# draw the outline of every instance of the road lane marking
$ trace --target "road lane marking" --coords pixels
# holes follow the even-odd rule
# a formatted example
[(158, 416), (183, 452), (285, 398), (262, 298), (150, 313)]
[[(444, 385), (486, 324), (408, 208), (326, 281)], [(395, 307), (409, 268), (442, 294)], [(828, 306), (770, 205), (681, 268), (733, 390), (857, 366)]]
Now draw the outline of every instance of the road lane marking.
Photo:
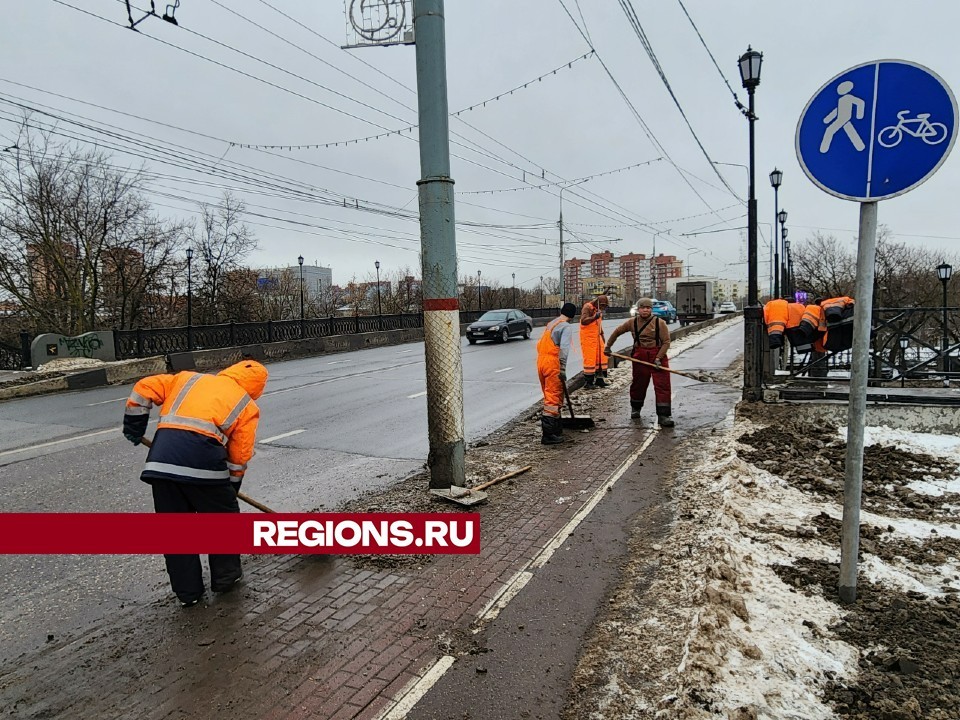
[(331, 361), (327, 363), (329, 365), (345, 363), (350, 362), (349, 360), (339, 360), (337, 361)]
[[(573, 533), (577, 527), (606, 495), (613, 486), (640, 457), (657, 436), (659, 432), (650, 433), (634, 453), (629, 456), (610, 477), (600, 485), (590, 498), (566, 525), (558, 531), (539, 553), (535, 556), (509, 580), (478, 614), (478, 618), (484, 625), (494, 619), (533, 577), (532, 570), (543, 567), (553, 555)], [(473, 629), (474, 635), (482, 629), (482, 625)]]
[(513, 367), (511, 366), (494, 371), (495, 374), (505, 372), (513, 369)]
[(299, 429), (280, 434), (260, 441), (261, 444), (271, 443), (272, 442), (289, 437), (297, 435), (306, 431), (306, 429)]
[(427, 394), (427, 391), (423, 391), (415, 394), (409, 395), (408, 394), (408, 399), (412, 399), (417, 398), (423, 396)]
[(455, 660), (454, 656), (444, 655), (420, 678), (413, 681), (401, 691), (402, 695), (392, 706), (387, 708), (377, 716), (377, 720), (403, 720), (419, 701), (453, 664)]
[(405, 354), (410, 353), (415, 351), (415, 349), (409, 349), (407, 350), (400, 351), (396, 354)]
[(122, 432), (120, 427), (104, 430), (98, 431), (84, 435), (70, 437), (38, 444), (21, 448), (10, 450), (0, 452), (0, 457), (20, 453), (64, 443), (76, 441), (109, 433), (118, 433)]
[(121, 397), (123, 398), (118, 398), (110, 400), (102, 401), (88, 404), (85, 406), (89, 407), (111, 403), (124, 401), (128, 399), (127, 397)]

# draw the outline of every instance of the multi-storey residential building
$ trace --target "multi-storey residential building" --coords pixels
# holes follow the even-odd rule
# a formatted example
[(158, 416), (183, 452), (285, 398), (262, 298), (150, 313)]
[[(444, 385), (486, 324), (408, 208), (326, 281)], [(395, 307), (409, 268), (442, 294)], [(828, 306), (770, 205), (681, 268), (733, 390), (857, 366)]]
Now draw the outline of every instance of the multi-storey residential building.
[(575, 299), (604, 292), (600, 287), (605, 287), (617, 296), (616, 300), (625, 304), (632, 303), (639, 297), (650, 294), (650, 264), (645, 254), (631, 253), (616, 257), (610, 250), (592, 254), (589, 260), (573, 258), (564, 262), (564, 277), (567, 296)]
[(564, 262), (564, 287), (565, 295), (569, 297), (579, 297), (583, 292), (582, 278), (587, 274), (584, 269), (583, 266), (588, 264), (588, 260), (573, 258)]
[(683, 274), (683, 261), (671, 255), (669, 256), (661, 253), (655, 257), (651, 258), (651, 280), (652, 286), (651, 288), (653, 297), (662, 297), (667, 291), (667, 280), (671, 278), (680, 278)]

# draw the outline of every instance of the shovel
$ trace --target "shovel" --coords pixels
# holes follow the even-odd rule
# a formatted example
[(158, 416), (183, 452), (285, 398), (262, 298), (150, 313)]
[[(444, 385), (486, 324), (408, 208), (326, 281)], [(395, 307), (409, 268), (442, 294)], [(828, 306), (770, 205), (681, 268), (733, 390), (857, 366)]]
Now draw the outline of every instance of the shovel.
[[(237, 498), (259, 510), (266, 513), (274, 513), (277, 512), (267, 506), (239, 491), (237, 491)], [(152, 440), (145, 437), (141, 438), (141, 443), (148, 448), (152, 446)]]
[(524, 473), (530, 470), (533, 466), (527, 466), (476, 486), (472, 488), (464, 488), (457, 486), (441, 489), (430, 489), (430, 493), (438, 497), (466, 506), (471, 506), (487, 499), (488, 494), (482, 491), (495, 484)]
[(570, 417), (564, 417), (561, 415), (561, 422), (563, 428), (574, 430), (582, 430), (592, 428), (596, 425), (591, 416), (579, 416), (575, 415), (574, 410), (565, 381), (561, 381), (563, 385), (564, 395), (568, 407), (570, 412)]
[(618, 353), (611, 353), (612, 356), (620, 359), (627, 360), (634, 363), (644, 365), (658, 370), (665, 371), (675, 374), (700, 382), (714, 382), (714, 379), (707, 375), (696, 375), (665, 367), (660, 366), (625, 355)]

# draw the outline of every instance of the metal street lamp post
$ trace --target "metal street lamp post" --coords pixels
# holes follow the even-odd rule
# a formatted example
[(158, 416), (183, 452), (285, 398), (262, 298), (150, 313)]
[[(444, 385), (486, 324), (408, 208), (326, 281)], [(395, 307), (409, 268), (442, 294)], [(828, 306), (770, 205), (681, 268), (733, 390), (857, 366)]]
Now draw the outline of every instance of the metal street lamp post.
[(539, 307), (542, 311), (544, 300), (544, 295), (543, 276), (540, 276), (540, 300)]
[(481, 275), (481, 271), (479, 269), (477, 272), (478, 303), (478, 311), (482, 311), (482, 299), (480, 279)]
[[(947, 286), (952, 274), (952, 266), (944, 261), (937, 268), (937, 272), (943, 288), (942, 305), (942, 330), (941, 353), (941, 368), (944, 373), (949, 372), (949, 366), (947, 352), (949, 343), (948, 328), (947, 305)], [(949, 383), (949, 378), (945, 377), (944, 384)]]
[(194, 252), (192, 248), (187, 248), (186, 253), (188, 277), (187, 278), (187, 349), (192, 351), (193, 347), (192, 316), (192, 259)]
[(378, 327), (381, 331), (383, 330), (382, 313), (381, 292), (380, 285), (380, 278), (379, 274), (380, 262), (377, 260), (375, 264), (377, 283), (378, 318)]
[(300, 291), (300, 335), (303, 336), (304, 306), (304, 294), (303, 271), (303, 265), (304, 259), (302, 255), (298, 256)]
[(558, 224), (559, 230), (560, 278), (560, 289), (561, 305), (566, 299), (566, 294), (564, 266), (564, 232), (562, 208), (562, 199), (564, 190), (581, 184), (586, 182), (591, 178), (587, 178), (564, 186), (560, 186), (559, 195), (559, 220)]
[(790, 250), (790, 242), (787, 238), (788, 231), (786, 227), (782, 229), (782, 238), (784, 250), (784, 293), (793, 298), (794, 294), (792, 271), (792, 258)]
[[(780, 266), (779, 248), (779, 244), (776, 237), (776, 233), (773, 233), (773, 237), (771, 238), (773, 255), (773, 266), (775, 269), (773, 295), (776, 299), (780, 297), (780, 274), (779, 270)], [(782, 182), (783, 172), (776, 168), (769, 175), (771, 186), (773, 187), (775, 195), (775, 218), (779, 218), (778, 203), (778, 192)]]
[(745, 309), (744, 362), (744, 380), (743, 399), (749, 401), (759, 401), (762, 396), (761, 378), (762, 368), (761, 356), (762, 350), (762, 310), (758, 305), (757, 207), (755, 193), (755, 124), (756, 118), (754, 106), (755, 91), (760, 82), (762, 54), (749, 48), (738, 60), (743, 88), (748, 91), (748, 109), (741, 108), (749, 123), (749, 164), (748, 221), (748, 305)]
[(511, 274), (512, 278), (513, 296), (513, 306), (517, 308), (517, 290), (515, 282), (515, 272)]
[(910, 341), (910, 337), (906, 335), (901, 335), (898, 339), (899, 346), (901, 351), (901, 388), (905, 387), (906, 359), (906, 352), (909, 346)]
[[(781, 228), (781, 243), (785, 240), (787, 235), (785, 225), (788, 215), (787, 211), (784, 209), (779, 212), (776, 219), (779, 221)], [(776, 271), (781, 279), (781, 285), (784, 285), (785, 281), (783, 280), (785, 272), (786, 259), (784, 256), (782, 264), (776, 266)], [(776, 235), (775, 230), (773, 235)]]

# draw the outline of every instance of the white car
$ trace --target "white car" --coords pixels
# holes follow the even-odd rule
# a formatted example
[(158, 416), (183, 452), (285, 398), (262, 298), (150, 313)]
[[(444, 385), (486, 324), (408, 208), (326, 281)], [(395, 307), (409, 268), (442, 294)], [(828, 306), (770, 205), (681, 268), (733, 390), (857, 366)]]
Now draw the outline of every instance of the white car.
[(718, 309), (720, 313), (734, 313), (738, 311), (736, 304), (733, 302), (728, 301), (720, 304)]

